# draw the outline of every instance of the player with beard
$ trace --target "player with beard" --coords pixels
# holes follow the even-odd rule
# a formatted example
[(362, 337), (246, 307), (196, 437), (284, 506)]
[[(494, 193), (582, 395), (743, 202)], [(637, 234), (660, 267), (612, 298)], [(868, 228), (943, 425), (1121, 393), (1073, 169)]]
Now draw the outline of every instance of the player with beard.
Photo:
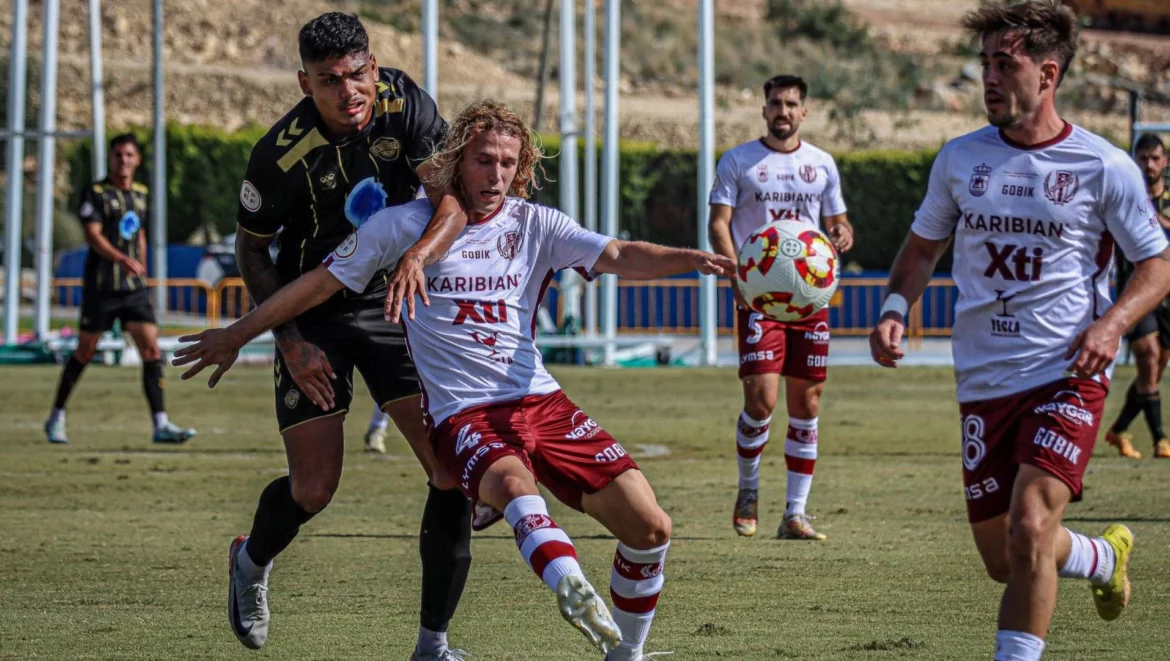
[[(737, 301), (737, 336), (744, 404), (736, 428), (739, 479), (737, 497), (733, 512), (733, 527), (739, 535), (752, 536), (757, 530), (759, 469), (783, 375), (788, 422), (785, 445), (787, 492), (785, 512), (777, 534), (782, 539), (824, 540), (826, 536), (814, 530), (806, 510), (818, 449), (818, 414), (826, 377), (829, 346), (828, 309), (801, 321), (787, 323), (771, 320), (751, 310), (733, 286)], [(735, 260), (739, 248), (753, 232), (772, 221), (791, 220), (825, 228), (838, 252), (851, 249), (853, 236), (841, 190), (839, 173), (831, 155), (801, 139), (800, 125), (807, 116), (807, 84), (799, 77), (779, 74), (764, 83), (766, 136), (730, 149), (719, 161), (710, 200), (709, 230), (713, 251)]]
[[(953, 277), (959, 288), (952, 342), (962, 434), (962, 474), (968, 517), (976, 546), (988, 575), (1006, 585), (999, 607), (996, 661), (1039, 661), (1056, 605), (1058, 577), (1087, 580), (1100, 618), (1117, 619), (1129, 603), (1130, 586), (1127, 569), (1135, 538), (1126, 525), (1112, 524), (1094, 539), (1065, 528), (1062, 521), (1068, 502), (1079, 497), (1104, 408), (1110, 373), (1123, 333), (1161, 301), (1170, 289), (1170, 249), (1134, 160), (1101, 137), (1066, 122), (1055, 110), (1056, 91), (1076, 53), (1078, 21), (1072, 11), (1052, 0), (1033, 0), (1015, 5), (986, 5), (967, 14), (962, 26), (980, 43), (985, 105), (990, 126), (948, 142), (934, 160), (926, 195), (891, 271), (881, 319), (869, 338), (873, 357), (881, 366), (896, 367), (909, 308), (922, 295), (947, 244), (954, 240)], [(1108, 276), (1115, 241), (1136, 270), (1116, 303), (1110, 304)]]

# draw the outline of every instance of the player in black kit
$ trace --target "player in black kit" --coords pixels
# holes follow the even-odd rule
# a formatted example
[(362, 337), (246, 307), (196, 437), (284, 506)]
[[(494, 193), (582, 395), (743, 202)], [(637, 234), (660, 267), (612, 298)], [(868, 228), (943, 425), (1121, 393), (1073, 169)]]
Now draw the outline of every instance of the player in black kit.
[[(414, 659), (432, 661), (458, 660), (458, 650), (448, 650), (445, 631), (462, 593), (470, 563), (470, 508), (452, 478), (439, 469), (428, 441), (416, 371), (406, 348), (401, 325), (384, 320), (383, 307), (389, 274), (378, 274), (361, 295), (339, 295), (275, 331), (277, 345), (274, 366), (277, 415), (291, 474), (272, 481), (261, 494), (250, 535), (237, 538), (230, 549), (229, 621), (238, 639), (251, 649), (263, 646), (268, 634), (267, 578), (273, 558), (291, 543), (299, 528), (327, 505), (339, 485), (343, 454), (343, 419), (352, 402), (352, 369), (359, 369), (378, 406), (392, 417), (426, 470), (431, 482), (419, 539), (423, 568), (421, 623)], [(364, 28), (356, 16), (328, 12), (304, 25), (299, 36), (302, 70), (297, 76), (305, 97), (255, 145), (240, 195), (236, 252), (241, 275), (258, 304), (303, 273), (313, 269), (375, 211), (415, 198), (432, 151), (448, 130), (433, 100), (400, 70), (378, 67)], [(422, 240), (441, 252), (467, 220), (458, 199), (444, 191), (426, 191), (436, 207), (435, 221)], [(272, 263), (267, 249), (280, 228), (278, 261)]]
[(134, 180), (135, 171), (142, 161), (138, 144), (133, 134), (120, 134), (111, 140), (109, 146), (109, 175), (83, 192), (78, 214), (84, 226), (86, 242), (89, 246), (84, 269), (79, 343), (63, 369), (52, 410), (44, 427), (49, 443), (68, 443), (65, 428), (65, 406), (83, 371), (94, 356), (102, 334), (112, 329), (115, 320), (120, 320), (123, 328), (133, 339), (142, 361), (143, 388), (152, 414), (154, 443), (184, 443), (195, 435), (195, 430), (182, 428), (169, 421), (164, 405), (162, 364), (156, 319), (146, 284), (146, 237), (143, 224), (148, 215), (148, 188)]

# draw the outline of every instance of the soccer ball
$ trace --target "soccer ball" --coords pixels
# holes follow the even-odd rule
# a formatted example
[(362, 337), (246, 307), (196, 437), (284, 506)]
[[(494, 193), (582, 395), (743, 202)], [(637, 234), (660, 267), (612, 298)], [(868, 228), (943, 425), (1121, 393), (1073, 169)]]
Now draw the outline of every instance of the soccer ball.
[(814, 226), (799, 221), (781, 220), (765, 225), (751, 235), (740, 248), (738, 259), (738, 285), (741, 293), (752, 309), (775, 321), (792, 322), (809, 317), (827, 306), (836, 290), (839, 282), (839, 268), (837, 252), (827, 237)]

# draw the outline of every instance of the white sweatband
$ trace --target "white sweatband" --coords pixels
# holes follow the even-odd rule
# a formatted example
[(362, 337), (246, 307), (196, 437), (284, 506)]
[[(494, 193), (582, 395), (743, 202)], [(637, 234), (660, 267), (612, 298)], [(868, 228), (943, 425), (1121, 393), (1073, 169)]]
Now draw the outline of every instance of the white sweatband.
[(907, 317), (909, 306), (906, 300), (902, 295), (895, 293), (890, 293), (885, 300), (881, 309), (879, 316), (883, 316), (888, 312), (896, 312), (904, 319)]

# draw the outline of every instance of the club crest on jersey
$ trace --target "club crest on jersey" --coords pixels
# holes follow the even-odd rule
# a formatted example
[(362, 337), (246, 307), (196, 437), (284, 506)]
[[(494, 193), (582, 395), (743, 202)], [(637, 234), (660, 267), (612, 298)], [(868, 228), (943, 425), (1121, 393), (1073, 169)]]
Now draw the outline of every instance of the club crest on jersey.
[(817, 178), (817, 170), (815, 166), (811, 165), (804, 165), (800, 167), (799, 174), (800, 178), (807, 184), (811, 184), (815, 182)]
[(503, 234), (497, 241), (497, 247), (501, 256), (509, 260), (515, 259), (519, 252), (522, 242), (522, 238), (519, 231), (513, 231)]
[(387, 137), (381, 137), (370, 146), (370, 153), (377, 158), (386, 161), (391, 161), (397, 158), (400, 152), (401, 148), (400, 142), (396, 139)]
[(981, 197), (987, 192), (989, 185), (990, 173), (992, 172), (992, 168), (984, 163), (974, 168), (969, 185), (969, 190), (970, 194), (976, 197)]
[(1057, 205), (1064, 205), (1073, 199), (1079, 189), (1079, 175), (1068, 171), (1059, 170), (1048, 173), (1045, 177), (1044, 182), (1045, 197)]
[(118, 224), (119, 234), (122, 239), (128, 241), (132, 240), (141, 227), (141, 220), (137, 214), (132, 210), (125, 213), (121, 218)]
[(766, 183), (768, 180), (768, 172), (766, 164), (761, 164), (757, 166), (757, 180), (761, 183)]

